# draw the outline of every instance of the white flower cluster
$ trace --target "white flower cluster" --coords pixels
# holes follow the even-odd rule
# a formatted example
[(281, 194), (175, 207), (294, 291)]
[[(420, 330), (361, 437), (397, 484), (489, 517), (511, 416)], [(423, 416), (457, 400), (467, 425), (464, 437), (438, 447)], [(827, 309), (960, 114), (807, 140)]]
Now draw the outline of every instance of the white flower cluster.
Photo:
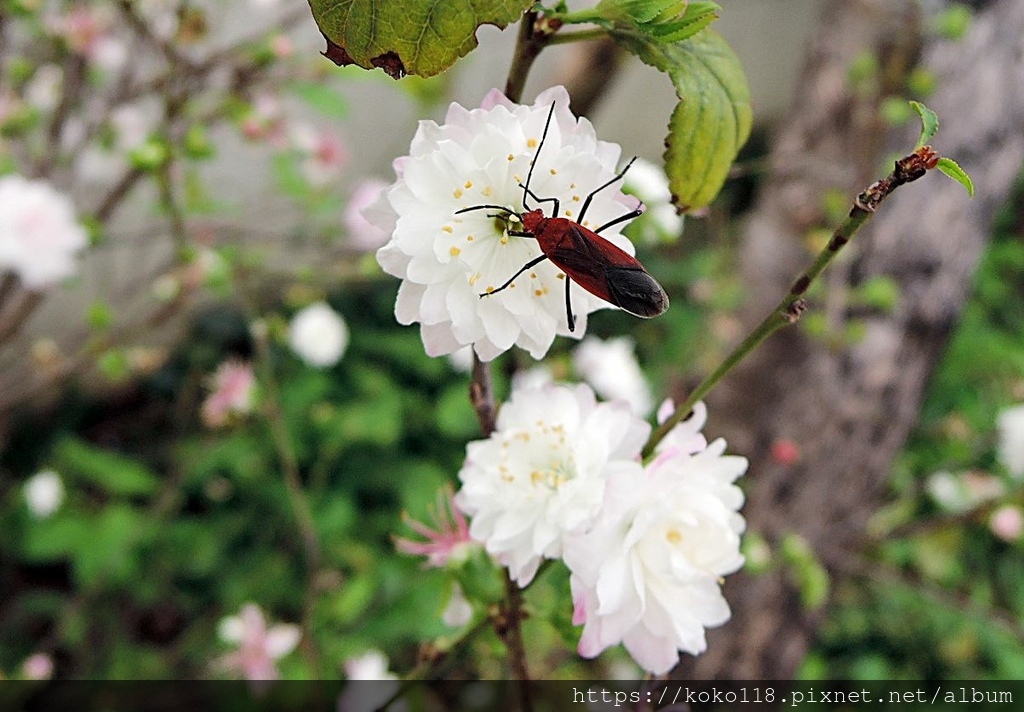
[(706, 442), (701, 433), (707, 414), (702, 403), (661, 441), (650, 464), (642, 465), (639, 454), (650, 429), (624, 402), (598, 403), (588, 385), (566, 386), (549, 384), (516, 390), (500, 412), (495, 432), (486, 440), (470, 443), (460, 477), (463, 489), (456, 495), (456, 504), (471, 517), (470, 531), (522, 586), (530, 582), (543, 560), (561, 558), (571, 571), (575, 623), (583, 625), (579, 654), (591, 657), (620, 642), (645, 670), (660, 675), (677, 663), (679, 651), (698, 654), (706, 648), (705, 629), (726, 622), (730, 610), (720, 590), (721, 577), (738, 569), (744, 563), (738, 547), (745, 522), (738, 512), (744, 497), (734, 482), (747, 469), (745, 458), (725, 455), (725, 441)]
[[(396, 182), (362, 214), (392, 237), (377, 253), (378, 261), (386, 272), (402, 279), (395, 314), (401, 324), (419, 323), (425, 348), (433, 356), (449, 354), (471, 343), (480, 359), (489, 361), (515, 344), (541, 359), (557, 334), (568, 335), (564, 274), (549, 261), (542, 261), (493, 298), (480, 299), (481, 294), (499, 287), (527, 263), (542, 255), (536, 240), (510, 235), (510, 223), (488, 210), (457, 212), (473, 206), (492, 205), (523, 212), (524, 184), (533, 165), (530, 191), (540, 198), (558, 198), (561, 217), (575, 219), (588, 195), (615, 176), (621, 148), (598, 139), (590, 122), (569, 112), (569, 96), (562, 86), (542, 91), (532, 106), (513, 104), (495, 89), (485, 97), (481, 108), (469, 110), (452, 103), (443, 126), (427, 120), (420, 123), (408, 156), (395, 160)], [(636, 201), (611, 187), (595, 195), (581, 224), (593, 229), (624, 215), (636, 206)], [(573, 309), (578, 318), (573, 335), (580, 338), (586, 331), (586, 314), (612, 305), (590, 294), (573, 282), (570, 291)], [(634, 246), (620, 234), (618, 225), (601, 232), (602, 236), (632, 255)], [(555, 110), (542, 149), (538, 151), (552, 104)], [(531, 203), (530, 207), (550, 208), (551, 203)], [(513, 223), (511, 233), (523, 227)]]

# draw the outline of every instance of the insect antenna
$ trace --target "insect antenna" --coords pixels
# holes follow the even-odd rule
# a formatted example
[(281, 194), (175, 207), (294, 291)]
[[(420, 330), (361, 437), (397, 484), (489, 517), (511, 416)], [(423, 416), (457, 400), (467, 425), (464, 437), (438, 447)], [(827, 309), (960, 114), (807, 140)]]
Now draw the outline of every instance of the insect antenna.
[[(545, 202), (554, 199), (540, 199), (531, 192), (529, 188), (535, 166), (546, 139), (555, 108), (555, 103), (552, 103), (551, 107), (547, 116), (541, 140), (535, 153), (529, 169), (527, 179), (525, 183), (520, 186), (524, 188), (523, 201), (524, 209), (529, 210), (526, 201), (527, 196), (532, 196), (540, 202)], [(555, 203), (557, 212), (557, 200)]]
[(474, 206), (460, 209), (454, 212), (456, 214), (460, 214), (472, 211), (484, 209), (493, 209), (502, 211), (510, 215), (517, 215), (517, 213), (509, 208), (508, 207), (488, 204)]

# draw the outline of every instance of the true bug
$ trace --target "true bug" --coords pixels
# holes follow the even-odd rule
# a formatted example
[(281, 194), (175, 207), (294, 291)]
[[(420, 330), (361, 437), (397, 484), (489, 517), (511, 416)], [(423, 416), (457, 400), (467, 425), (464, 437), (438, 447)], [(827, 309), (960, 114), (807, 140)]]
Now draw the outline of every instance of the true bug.
[[(568, 330), (574, 332), (575, 320), (571, 307), (570, 286), (573, 280), (590, 293), (638, 317), (649, 318), (662, 314), (669, 306), (668, 298), (663, 288), (647, 272), (638, 260), (598, 234), (602, 230), (639, 216), (643, 211), (643, 206), (591, 230), (581, 225), (592, 200), (597, 193), (623, 178), (634, 161), (635, 157), (614, 177), (591, 192), (583, 203), (576, 220), (558, 217), (560, 205), (558, 197), (540, 198), (529, 187), (537, 160), (544, 145), (555, 108), (553, 103), (547, 117), (541, 140), (529, 169), (526, 182), (522, 184), (524, 213), (519, 213), (505, 206), (487, 204), (459, 209), (455, 214), (484, 209), (499, 210), (507, 217), (513, 217), (523, 225), (523, 231), (508, 231), (509, 235), (536, 239), (542, 252), (540, 256), (528, 262), (499, 287), (480, 294), (481, 298), (492, 296), (507, 288), (524, 272), (547, 258), (565, 273), (565, 298)], [(546, 217), (539, 207), (529, 208), (527, 197), (539, 203), (552, 202), (552, 217)]]

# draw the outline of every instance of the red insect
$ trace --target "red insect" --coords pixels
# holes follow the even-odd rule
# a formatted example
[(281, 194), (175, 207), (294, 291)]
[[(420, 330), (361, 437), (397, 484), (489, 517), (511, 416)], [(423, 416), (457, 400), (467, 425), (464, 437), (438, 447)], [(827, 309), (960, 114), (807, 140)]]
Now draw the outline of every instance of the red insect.
[[(507, 217), (513, 217), (522, 224), (524, 231), (508, 231), (509, 235), (536, 239), (543, 254), (528, 262), (499, 287), (478, 295), (482, 298), (491, 296), (507, 288), (524, 272), (547, 258), (566, 274), (565, 298), (568, 329), (574, 331), (575, 321), (570, 300), (570, 285), (573, 280), (590, 293), (638, 317), (649, 318), (662, 314), (670, 304), (664, 290), (635, 258), (598, 234), (604, 229), (639, 216), (643, 211), (643, 206), (591, 230), (581, 224), (594, 196), (622, 178), (636, 159), (632, 159), (617, 175), (590, 193), (585, 200), (576, 221), (558, 216), (560, 205), (558, 198), (539, 198), (529, 188), (537, 157), (543, 147), (555, 108), (553, 104), (547, 118), (541, 140), (529, 170), (526, 183), (522, 184), (524, 212), (518, 213), (504, 206), (482, 205), (459, 209), (456, 214), (483, 209), (499, 210)], [(527, 203), (527, 196), (540, 203), (552, 203), (552, 217), (546, 217), (540, 208), (530, 208)]]

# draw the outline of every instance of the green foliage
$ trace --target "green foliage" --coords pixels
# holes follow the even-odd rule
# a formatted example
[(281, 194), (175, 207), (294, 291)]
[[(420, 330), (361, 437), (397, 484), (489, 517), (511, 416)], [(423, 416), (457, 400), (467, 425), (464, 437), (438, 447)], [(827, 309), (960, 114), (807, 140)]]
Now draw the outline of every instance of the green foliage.
[(721, 9), (716, 2), (690, 2), (686, 0), (602, 0), (594, 9), (599, 24), (605, 24), (610, 28), (622, 28), (629, 27), (662, 43), (680, 42), (693, 36), (712, 23), (717, 17), (717, 11)]
[(329, 43), (328, 56), (340, 64), (355, 64), (365, 69), (380, 68), (395, 78), (410, 74), (428, 77), (447, 69), (476, 46), (475, 32), (482, 24), (491, 24), (502, 28), (515, 21), (533, 4), (531, 0), (468, 0), (456, 3), (443, 0), (381, 0), (372, 4), (353, 0), (309, 0), (314, 19)]
[[(804, 664), (802, 675), (822, 679), (1020, 679), (1024, 671), (1020, 621), (1024, 619), (1024, 567), (1020, 540), (1005, 543), (989, 530), (989, 514), (1003, 502), (1020, 506), (1021, 484), (1001, 477), (995, 451), (995, 414), (1019, 400), (1024, 379), (1024, 289), (1024, 245), (1020, 238), (1019, 213), (1024, 184), (1020, 183), (1016, 197), (998, 220), (995, 237), (979, 264), (974, 289), (930, 385), (921, 413), (920, 423), (893, 468), (894, 502), (874, 519), (871, 528), (878, 543), (875, 554), (852, 584), (835, 591), (838, 604), (822, 626), (817, 649)], [(936, 470), (997, 479), (1007, 491), (1003, 497), (957, 514), (941, 511), (927, 494), (926, 484)]]
[(914, 110), (918, 113), (922, 123), (922, 129), (920, 137), (916, 145), (921, 146), (927, 144), (931, 138), (935, 135), (938, 129), (939, 123), (937, 115), (925, 105), (916, 101), (910, 101), (909, 103)]
[(707, 29), (684, 41), (665, 43), (630, 27), (618, 27), (611, 32), (613, 37), (642, 60), (668, 74), (680, 100), (671, 117), (666, 141), (665, 168), (676, 204), (685, 210), (694, 210), (709, 204), (719, 192), (727, 177), (730, 166), (749, 136), (752, 120), (749, 90), (741, 64), (725, 40), (715, 32)]
[(975, 196), (973, 183), (970, 177), (961, 167), (956, 161), (951, 158), (943, 156), (938, 161), (937, 168), (944, 174), (962, 185), (971, 197)]

